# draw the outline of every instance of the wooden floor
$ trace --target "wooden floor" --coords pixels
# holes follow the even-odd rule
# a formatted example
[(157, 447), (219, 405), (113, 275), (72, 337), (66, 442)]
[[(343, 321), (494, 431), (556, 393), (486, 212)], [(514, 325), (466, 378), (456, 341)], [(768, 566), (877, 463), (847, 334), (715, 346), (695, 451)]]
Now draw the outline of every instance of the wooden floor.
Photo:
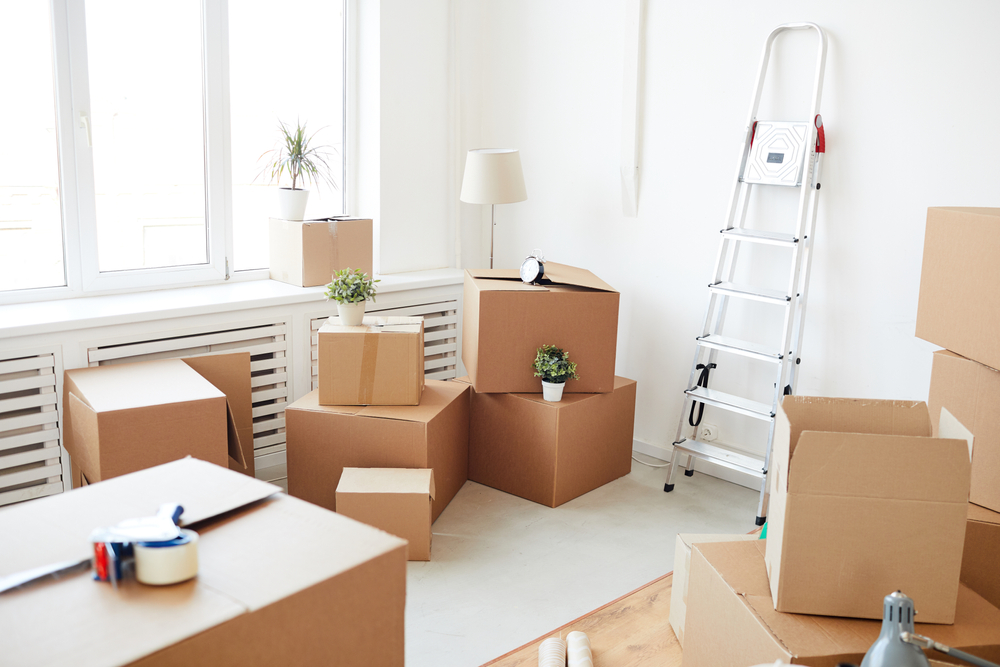
[(681, 649), (668, 622), (672, 580), (670, 573), (528, 644), (486, 664), (493, 667), (505, 667), (536, 666), (538, 661), (538, 648), (542, 641), (553, 636), (564, 637), (571, 631), (584, 631), (590, 639), (595, 664), (604, 667), (679, 667), (681, 663)]

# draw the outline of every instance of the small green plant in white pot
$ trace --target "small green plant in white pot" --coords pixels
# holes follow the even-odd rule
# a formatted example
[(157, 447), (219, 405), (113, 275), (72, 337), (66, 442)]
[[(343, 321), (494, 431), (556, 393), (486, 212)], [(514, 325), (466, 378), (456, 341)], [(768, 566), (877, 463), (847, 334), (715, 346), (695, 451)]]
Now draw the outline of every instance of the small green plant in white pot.
[(576, 372), (577, 364), (569, 361), (568, 353), (562, 349), (552, 345), (544, 345), (537, 349), (536, 358), (533, 364), (535, 377), (541, 377), (544, 401), (557, 402), (561, 401), (566, 382), (571, 379), (580, 379)]
[(350, 326), (358, 326), (362, 324), (368, 300), (375, 301), (376, 290), (375, 283), (380, 282), (359, 269), (346, 268), (333, 274), (333, 281), (326, 286), (326, 298), (337, 302), (338, 314), (343, 325)]
[(287, 175), (291, 180), (291, 188), (278, 188), (278, 217), (285, 220), (300, 221), (304, 219), (309, 192), (303, 187), (307, 182), (317, 186), (321, 181), (336, 190), (337, 185), (332, 176), (331, 169), (327, 159), (331, 155), (325, 150), (327, 146), (313, 146), (316, 133), (307, 136), (306, 124), (297, 122), (294, 129), (279, 121), (280, 138), (275, 148), (261, 155), (261, 159), (267, 156), (267, 161), (257, 178), (266, 175), (269, 180), (280, 184), (283, 175)]

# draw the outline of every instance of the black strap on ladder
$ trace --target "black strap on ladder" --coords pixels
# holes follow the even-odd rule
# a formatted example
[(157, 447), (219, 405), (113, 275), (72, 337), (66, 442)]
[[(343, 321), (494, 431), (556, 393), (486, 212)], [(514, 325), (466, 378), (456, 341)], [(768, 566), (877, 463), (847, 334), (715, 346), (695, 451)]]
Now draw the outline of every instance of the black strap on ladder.
[[(700, 402), (692, 402), (691, 411), (689, 417), (689, 424), (696, 428), (702, 421), (705, 404)], [(717, 368), (717, 363), (711, 363), (707, 364), (697, 364), (696, 369), (702, 371), (696, 384), (701, 387), (708, 388), (709, 374), (710, 370)], [(695, 411), (697, 407), (698, 413), (697, 418), (695, 418)]]

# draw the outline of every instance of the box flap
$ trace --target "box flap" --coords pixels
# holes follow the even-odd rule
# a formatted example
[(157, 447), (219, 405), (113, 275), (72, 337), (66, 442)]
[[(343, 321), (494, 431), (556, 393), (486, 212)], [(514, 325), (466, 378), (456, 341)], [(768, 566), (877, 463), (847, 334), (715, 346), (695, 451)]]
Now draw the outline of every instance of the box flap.
[(185, 402), (225, 396), (221, 391), (179, 359), (151, 361), (74, 369), (64, 372), (71, 378), (79, 392), (78, 397), (99, 413), (165, 404)]
[(851, 399), (797, 396), (785, 396), (778, 408), (786, 415), (790, 428), (790, 450), (793, 455), (802, 431), (817, 431), (924, 436), (930, 436), (932, 432), (929, 414), (925, 403), (914, 401), (901, 401), (866, 399)]
[(469, 390), (469, 385), (454, 382), (437, 380), (427, 380), (418, 406), (360, 406), (355, 414), (365, 417), (389, 419), (427, 423), (436, 417), (441, 411), (452, 403), (457, 396)]
[(428, 495), (433, 499), (435, 495), (433, 469), (378, 468), (349, 468), (345, 467), (341, 476), (337, 489), (337, 493), (376, 493), (419, 494)]
[(366, 315), (363, 320), (363, 324), (359, 326), (341, 325), (339, 316), (330, 316), (319, 330), (319, 333), (350, 333), (359, 334), (372, 333), (387, 334), (396, 333), (419, 334), (423, 325), (423, 317), (378, 316)]
[(230, 424), (229, 441), (230, 468), (253, 476), (254, 472), (251, 360), (249, 352), (238, 352), (185, 358), (184, 362), (226, 395), (231, 420)]
[(973, 521), (1000, 526), (1000, 512), (996, 512), (981, 506), (969, 503), (968, 510), (968, 520)]
[(929, 210), (941, 210), (974, 215), (986, 216), (1000, 219), (1000, 208), (978, 207), (929, 207)]
[(99, 433), (97, 415), (90, 406), (80, 399), (73, 393), (66, 391), (64, 395), (64, 445), (72, 458), (74, 466), (80, 469), (88, 479), (100, 481), (100, 449), (97, 445)]
[(538, 285), (530, 285), (523, 283), (518, 270), (498, 269), (485, 269), (467, 270), (468, 273), (480, 283), (482, 289), (509, 290), (535, 290), (544, 289), (544, 285), (568, 285), (582, 287), (600, 291), (615, 292), (616, 290), (588, 270), (552, 262), (545, 262), (545, 274)]

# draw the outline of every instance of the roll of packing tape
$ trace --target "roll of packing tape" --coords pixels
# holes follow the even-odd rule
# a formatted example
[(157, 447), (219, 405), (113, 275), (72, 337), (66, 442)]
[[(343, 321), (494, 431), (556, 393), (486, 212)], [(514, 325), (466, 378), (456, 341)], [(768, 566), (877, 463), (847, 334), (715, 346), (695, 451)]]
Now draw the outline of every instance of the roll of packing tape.
[(150, 585), (166, 585), (179, 583), (190, 579), (198, 574), (198, 534), (191, 530), (184, 529), (178, 538), (164, 542), (135, 543), (134, 548), (136, 578), (139, 582)]
[(564, 667), (566, 663), (566, 645), (561, 638), (555, 637), (551, 637), (542, 642), (539, 648), (539, 667)]
[(568, 667), (593, 667), (593, 660), (592, 653), (588, 636), (584, 632), (575, 631), (568, 634), (566, 639), (567, 649)]

